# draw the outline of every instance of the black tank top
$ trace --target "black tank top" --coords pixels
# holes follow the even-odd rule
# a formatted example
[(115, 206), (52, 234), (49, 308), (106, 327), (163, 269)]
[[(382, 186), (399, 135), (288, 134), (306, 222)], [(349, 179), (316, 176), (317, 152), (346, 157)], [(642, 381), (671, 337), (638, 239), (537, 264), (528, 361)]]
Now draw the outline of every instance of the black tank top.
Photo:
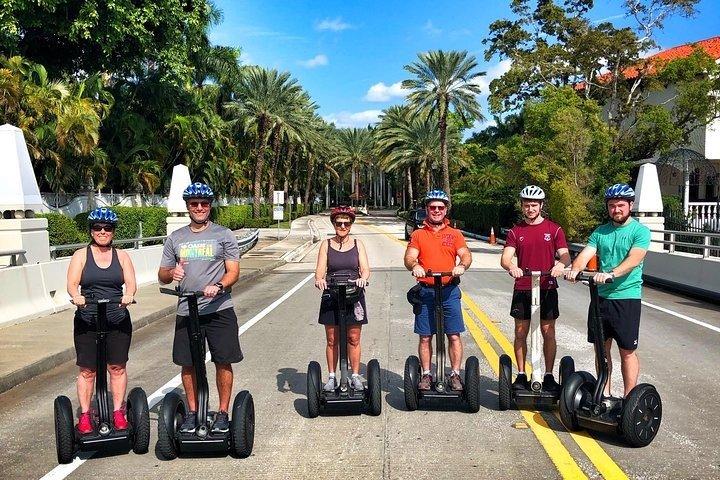
[[(87, 298), (92, 296), (97, 299), (106, 298), (120, 298), (123, 294), (124, 277), (122, 268), (115, 248), (112, 248), (112, 257), (111, 264), (106, 268), (100, 268), (95, 261), (90, 246), (87, 246), (87, 256), (80, 280), (81, 294)], [(107, 319), (109, 324), (118, 324), (126, 317), (127, 309), (119, 307), (119, 302), (110, 302), (107, 307)], [(97, 305), (88, 305), (78, 311), (83, 321), (90, 323), (96, 323)]]
[(330, 239), (328, 239), (328, 251), (327, 274), (329, 275), (335, 273), (348, 274), (352, 280), (357, 279), (359, 275), (359, 253), (356, 240), (354, 240), (354, 244), (352, 248), (344, 252), (335, 250), (331, 247)]

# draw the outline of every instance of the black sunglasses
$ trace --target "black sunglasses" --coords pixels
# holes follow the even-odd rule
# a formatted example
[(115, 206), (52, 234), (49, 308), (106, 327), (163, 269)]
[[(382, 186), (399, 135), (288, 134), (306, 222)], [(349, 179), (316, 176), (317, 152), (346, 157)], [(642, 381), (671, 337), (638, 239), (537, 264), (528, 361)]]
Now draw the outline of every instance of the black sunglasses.
[(347, 227), (349, 228), (352, 224), (352, 222), (350, 221), (337, 221), (333, 224), (337, 227)]
[(95, 224), (91, 226), (91, 230), (95, 232), (105, 231), (108, 232), (114, 232), (116, 226), (110, 225), (99, 224)]

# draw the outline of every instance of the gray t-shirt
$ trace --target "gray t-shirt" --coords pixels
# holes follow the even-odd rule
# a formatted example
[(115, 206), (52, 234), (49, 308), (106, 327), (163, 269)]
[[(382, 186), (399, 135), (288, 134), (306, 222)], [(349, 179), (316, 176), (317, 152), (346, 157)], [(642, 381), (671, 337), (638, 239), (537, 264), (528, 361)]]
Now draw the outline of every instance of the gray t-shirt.
[[(229, 260), (239, 261), (239, 250), (236, 238), (228, 228), (210, 222), (207, 228), (200, 232), (192, 232), (189, 226), (183, 227), (171, 233), (165, 241), (161, 263), (161, 267), (173, 268), (178, 263), (182, 262), (186, 277), (180, 282), (180, 289), (187, 291), (202, 291), (206, 286), (216, 284), (226, 272), (224, 261)], [(212, 298), (199, 297), (198, 302), (200, 314), (208, 314), (234, 307), (229, 292)], [(179, 299), (177, 311), (179, 315), (188, 316), (189, 312), (186, 299)]]

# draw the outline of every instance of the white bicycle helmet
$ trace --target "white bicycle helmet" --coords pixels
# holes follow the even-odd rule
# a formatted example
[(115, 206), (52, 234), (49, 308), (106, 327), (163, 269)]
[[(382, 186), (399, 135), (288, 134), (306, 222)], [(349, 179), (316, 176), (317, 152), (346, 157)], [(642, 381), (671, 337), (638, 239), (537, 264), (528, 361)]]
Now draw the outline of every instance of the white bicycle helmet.
[(542, 188), (535, 185), (528, 185), (521, 190), (520, 194), (520, 198), (524, 200), (530, 200), (545, 201), (545, 193)]

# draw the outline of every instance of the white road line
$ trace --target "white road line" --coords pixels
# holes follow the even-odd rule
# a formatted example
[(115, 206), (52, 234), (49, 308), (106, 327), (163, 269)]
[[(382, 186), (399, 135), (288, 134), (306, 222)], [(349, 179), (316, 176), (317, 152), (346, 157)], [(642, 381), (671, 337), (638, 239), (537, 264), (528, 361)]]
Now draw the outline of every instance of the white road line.
[(720, 333), (720, 328), (702, 321), (693, 318), (676, 312), (672, 310), (644, 301), (642, 301), (642, 304), (649, 307), (677, 317), (690, 322), (709, 329), (714, 331)]
[[(314, 276), (314, 273), (307, 276), (291, 289), (241, 326), (240, 326), (238, 335), (240, 336), (297, 291)], [(65, 478), (69, 475), (95, 454), (95, 450), (86, 452), (80, 452), (74, 459), (72, 463), (64, 465), (59, 465), (42, 477), (41, 480), (61, 480)], [(181, 382), (180, 375), (178, 374), (154, 392), (148, 398), (149, 409), (151, 409), (162, 400), (165, 394), (180, 385)], [(210, 354), (209, 351), (206, 355), (205, 363), (210, 362)]]

